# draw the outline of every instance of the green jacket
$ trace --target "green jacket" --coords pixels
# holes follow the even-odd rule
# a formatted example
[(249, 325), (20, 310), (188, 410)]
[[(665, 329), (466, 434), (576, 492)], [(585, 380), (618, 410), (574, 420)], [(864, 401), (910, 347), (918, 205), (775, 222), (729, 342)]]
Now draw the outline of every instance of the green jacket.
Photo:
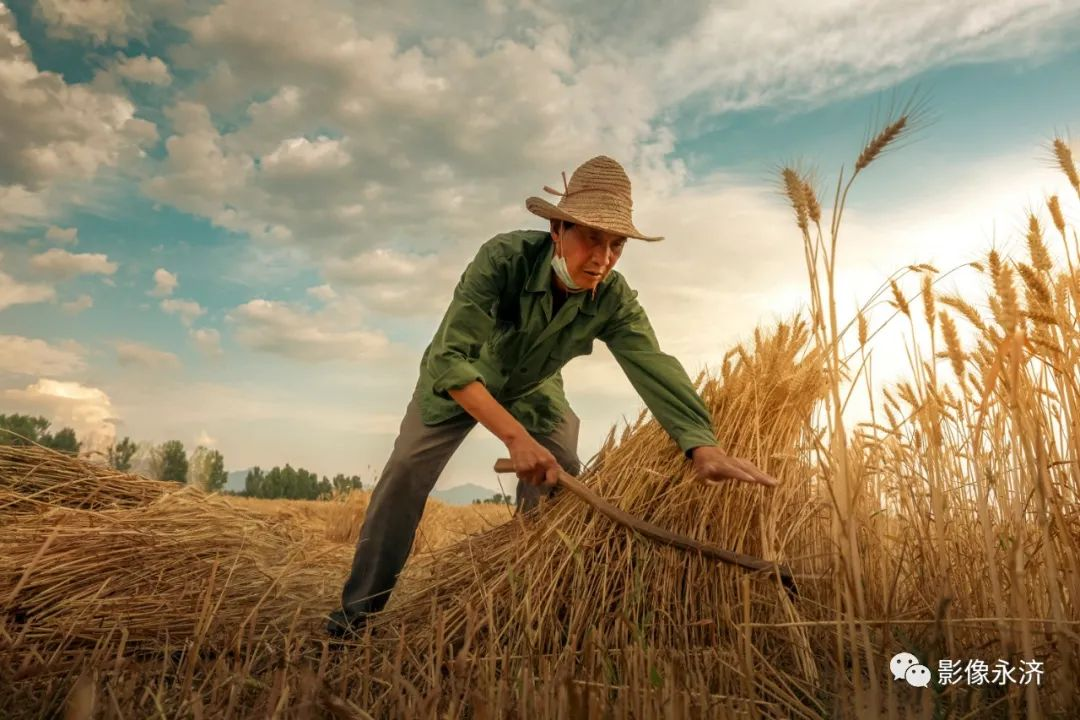
[(466, 412), (446, 391), (478, 380), (532, 434), (549, 434), (569, 410), (560, 369), (574, 357), (591, 354), (595, 338), (605, 343), (650, 411), (685, 453), (697, 446), (716, 444), (709, 413), (680, 362), (661, 351), (648, 318), (623, 276), (613, 269), (597, 289), (594, 301), (591, 292), (571, 294), (552, 320), (551, 237), (549, 232), (521, 230), (497, 235), (483, 244), (460, 278), (451, 303), (433, 339), (422, 356), (418, 383), (421, 413), (424, 424), (432, 425)]

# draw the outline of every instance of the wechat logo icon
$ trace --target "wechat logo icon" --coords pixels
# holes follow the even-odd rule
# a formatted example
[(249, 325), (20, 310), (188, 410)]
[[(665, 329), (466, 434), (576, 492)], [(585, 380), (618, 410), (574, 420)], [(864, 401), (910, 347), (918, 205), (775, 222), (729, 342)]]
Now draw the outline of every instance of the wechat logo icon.
[(916, 656), (910, 653), (903, 652), (891, 657), (890, 666), (894, 680), (903, 680), (914, 687), (927, 687), (931, 681), (931, 673), (928, 667), (921, 664)]

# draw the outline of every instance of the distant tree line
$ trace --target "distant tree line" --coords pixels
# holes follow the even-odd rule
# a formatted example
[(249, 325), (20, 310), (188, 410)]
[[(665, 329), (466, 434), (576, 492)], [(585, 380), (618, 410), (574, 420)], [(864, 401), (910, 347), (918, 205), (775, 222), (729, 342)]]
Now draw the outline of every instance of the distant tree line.
[(340, 473), (331, 480), (324, 475), (320, 481), (317, 475), (302, 468), (293, 468), (289, 463), (282, 467), (275, 467), (265, 472), (257, 466), (249, 470), (245, 479), (245, 496), (264, 498), (304, 499), (311, 500), (330, 497), (337, 493), (346, 493), (354, 489), (362, 489), (362, 483), (359, 476), (346, 476)]
[(471, 504), (513, 504), (514, 500), (513, 496), (496, 493), (491, 498), (483, 499), (474, 499)]
[[(107, 447), (103, 455), (107, 464), (118, 471), (137, 472), (153, 479), (197, 486), (208, 491), (262, 498), (307, 499), (324, 499), (364, 487), (359, 476), (339, 473), (331, 479), (324, 476), (320, 479), (312, 472), (286, 464), (283, 468), (275, 467), (265, 473), (258, 465), (248, 471), (243, 492), (224, 490), (228, 477), (222, 452), (199, 445), (189, 456), (182, 441), (170, 440), (158, 445), (133, 442), (129, 436)], [(16, 414), (0, 414), (0, 445), (30, 445), (34, 443), (63, 452), (78, 454), (82, 445), (73, 429), (65, 427), (53, 433), (47, 418)]]

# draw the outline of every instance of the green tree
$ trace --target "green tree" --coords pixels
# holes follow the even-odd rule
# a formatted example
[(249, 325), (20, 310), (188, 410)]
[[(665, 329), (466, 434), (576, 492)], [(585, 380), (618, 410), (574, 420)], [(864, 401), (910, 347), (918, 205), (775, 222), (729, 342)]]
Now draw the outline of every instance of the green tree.
[(249, 470), (245, 478), (245, 495), (252, 497), (263, 497), (265, 477), (263, 472), (259, 466), (255, 466)]
[(73, 429), (66, 427), (55, 434), (48, 434), (42, 438), (42, 445), (58, 451), (77, 454), (81, 447), (81, 443), (77, 438)]
[(210, 454), (209, 468), (207, 472), (206, 487), (208, 491), (213, 492), (221, 491), (225, 486), (228, 479), (228, 474), (224, 466), (224, 461), (222, 453), (217, 450), (213, 450)]
[(46, 434), (50, 423), (45, 417), (35, 417), (19, 414), (0, 414), (0, 444), (9, 445), (28, 445), (41, 442), (42, 436)]
[(257, 467), (250, 469), (245, 480), (245, 494), (252, 497), (317, 500), (322, 495), (327, 493), (331, 485), (325, 478), (321, 483), (317, 474), (302, 468), (294, 468), (288, 463), (283, 467), (275, 467), (264, 473)]
[(259, 497), (270, 498), (274, 498), (281, 497), (284, 490), (284, 481), (282, 471), (279, 467), (275, 466), (265, 474), (262, 484), (262, 493)]
[(0, 444), (20, 446), (27, 446), (36, 443), (55, 450), (77, 454), (81, 446), (73, 429), (66, 427), (55, 433), (49, 433), (50, 423), (45, 417), (17, 414), (0, 415)]
[(181, 441), (175, 440), (164, 442), (160, 449), (161, 464), (159, 480), (174, 482), (183, 484), (187, 482), (189, 466), (185, 449)]
[(115, 443), (108, 448), (107, 455), (107, 459), (109, 466), (119, 471), (124, 472), (130, 471), (132, 466), (132, 460), (137, 450), (137, 446), (129, 437), (125, 437), (119, 444)]
[(342, 473), (338, 473), (332, 480), (333, 491), (340, 494), (346, 494), (354, 489), (358, 490), (362, 489), (362, 484), (360, 476), (355, 475), (347, 476)]

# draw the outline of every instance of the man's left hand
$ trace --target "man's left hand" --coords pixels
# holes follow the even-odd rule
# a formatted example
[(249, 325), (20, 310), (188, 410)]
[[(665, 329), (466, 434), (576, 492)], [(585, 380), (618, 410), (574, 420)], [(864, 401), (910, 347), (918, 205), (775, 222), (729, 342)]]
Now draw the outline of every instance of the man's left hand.
[(761, 471), (748, 461), (727, 455), (717, 446), (702, 446), (695, 448), (692, 452), (694, 469), (700, 479), (707, 484), (715, 486), (726, 480), (738, 480), (773, 487), (779, 485), (779, 480)]

